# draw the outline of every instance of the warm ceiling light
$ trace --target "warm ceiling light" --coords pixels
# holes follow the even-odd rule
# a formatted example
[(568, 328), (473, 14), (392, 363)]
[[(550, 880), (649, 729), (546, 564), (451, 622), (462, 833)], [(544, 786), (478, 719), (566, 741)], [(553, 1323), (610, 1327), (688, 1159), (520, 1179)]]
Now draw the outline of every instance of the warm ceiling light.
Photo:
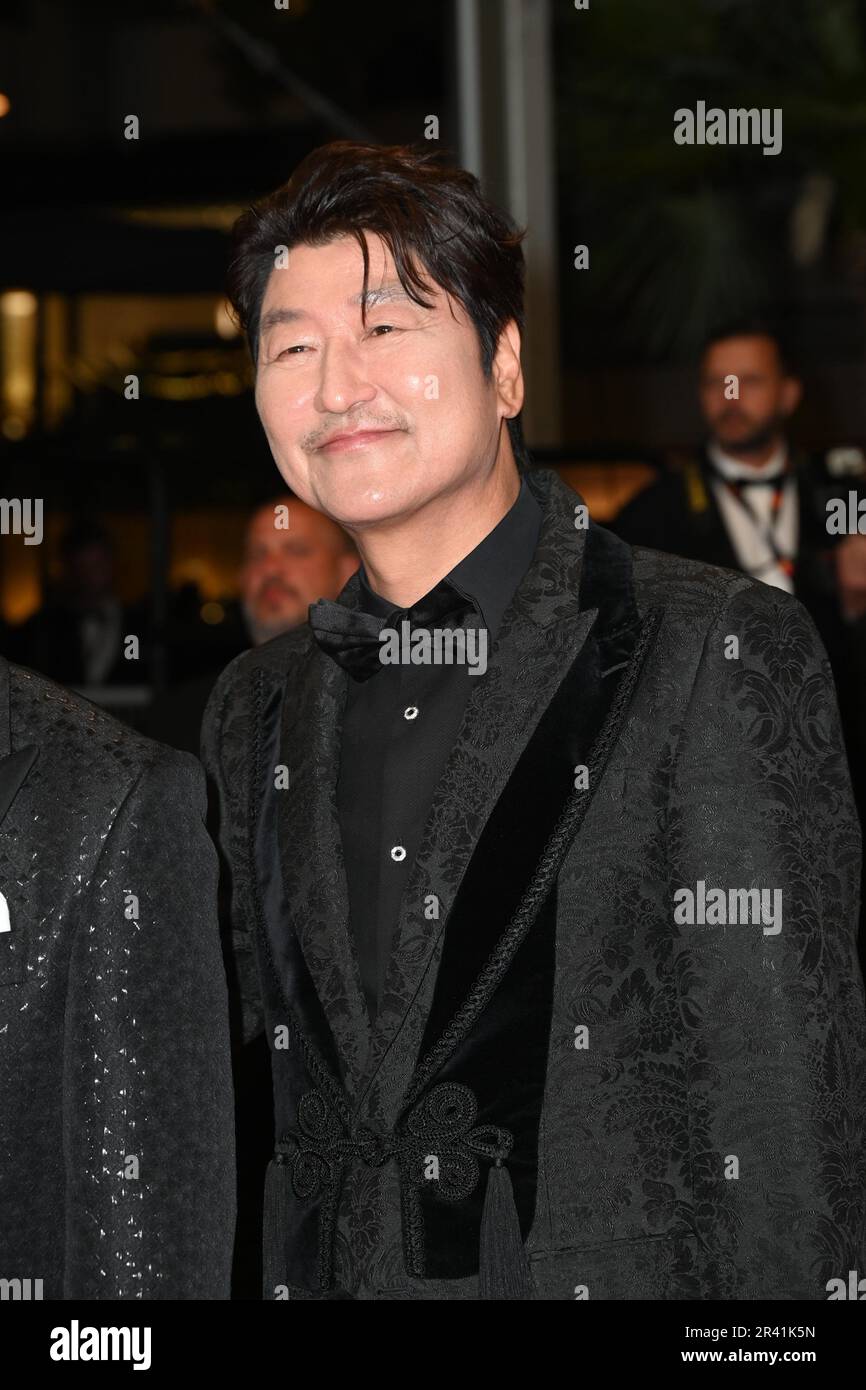
[(0, 312), (5, 316), (19, 318), (29, 317), (36, 313), (37, 305), (37, 299), (31, 292), (24, 290), (13, 290), (0, 295)]
[(0, 118), (4, 117), (8, 113), (11, 108), (11, 103), (8, 97), (5, 93), (0, 92)]

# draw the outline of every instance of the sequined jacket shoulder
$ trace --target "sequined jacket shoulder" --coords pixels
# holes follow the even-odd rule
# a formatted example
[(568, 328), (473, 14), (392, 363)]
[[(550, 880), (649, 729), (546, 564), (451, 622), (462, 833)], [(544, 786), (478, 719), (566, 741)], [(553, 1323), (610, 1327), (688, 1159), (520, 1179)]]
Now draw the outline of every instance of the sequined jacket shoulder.
[(42, 1298), (227, 1298), (234, 1222), (234, 1147), (225, 977), (220, 956), (216, 906), (217, 859), (204, 827), (204, 777), (196, 759), (143, 738), (88, 702), (32, 671), (0, 661), (0, 880), (4, 914), (0, 943), (0, 1112), (3, 1116), (0, 1278), (40, 1281)]

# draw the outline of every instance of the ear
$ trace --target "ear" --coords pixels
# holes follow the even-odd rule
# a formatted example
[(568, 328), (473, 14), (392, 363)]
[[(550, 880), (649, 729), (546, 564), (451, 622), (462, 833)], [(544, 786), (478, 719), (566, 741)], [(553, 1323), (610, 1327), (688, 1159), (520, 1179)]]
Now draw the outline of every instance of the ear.
[(786, 376), (782, 384), (781, 403), (782, 414), (786, 417), (792, 415), (797, 408), (802, 398), (802, 383), (798, 378), (791, 376)]
[(521, 346), (521, 335), (516, 323), (512, 318), (502, 329), (492, 367), (492, 372), (498, 395), (503, 407), (503, 418), (511, 418), (519, 414), (524, 402), (524, 382), (520, 358)]

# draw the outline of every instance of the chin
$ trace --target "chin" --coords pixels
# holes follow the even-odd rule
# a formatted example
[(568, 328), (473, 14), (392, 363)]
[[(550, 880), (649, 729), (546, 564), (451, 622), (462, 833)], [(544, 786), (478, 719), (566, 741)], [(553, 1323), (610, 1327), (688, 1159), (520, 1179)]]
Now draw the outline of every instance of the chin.
[(348, 526), (363, 526), (398, 517), (408, 511), (415, 501), (401, 493), (398, 488), (377, 482), (370, 482), (360, 486), (346, 486), (334, 492), (330, 488), (322, 496), (320, 506), (330, 516), (341, 524)]
[(741, 448), (750, 444), (753, 438), (753, 431), (744, 431), (739, 434), (717, 434), (718, 441), (722, 448)]

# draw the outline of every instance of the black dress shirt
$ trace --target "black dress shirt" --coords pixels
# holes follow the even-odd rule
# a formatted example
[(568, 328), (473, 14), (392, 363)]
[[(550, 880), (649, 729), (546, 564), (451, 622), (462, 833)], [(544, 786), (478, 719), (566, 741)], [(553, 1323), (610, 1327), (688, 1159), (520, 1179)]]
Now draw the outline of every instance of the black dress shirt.
[[(472, 683), (485, 675), (471, 675), (469, 665), (383, 665), (366, 681), (349, 680), (344, 715), (337, 800), (347, 879), (350, 919), (371, 1021), (378, 1013), (403, 891), (417, 852), (436, 786), (455, 740)], [(541, 526), (542, 511), (524, 480), (516, 501), (495, 528), (445, 577), (476, 611), (462, 625), (486, 626), (488, 662), (504, 613), (533, 558)], [(394, 605), (371, 589), (362, 564), (360, 571), (361, 608), (378, 617), (394, 614)], [(398, 631), (406, 610), (396, 613), (394, 624)]]

